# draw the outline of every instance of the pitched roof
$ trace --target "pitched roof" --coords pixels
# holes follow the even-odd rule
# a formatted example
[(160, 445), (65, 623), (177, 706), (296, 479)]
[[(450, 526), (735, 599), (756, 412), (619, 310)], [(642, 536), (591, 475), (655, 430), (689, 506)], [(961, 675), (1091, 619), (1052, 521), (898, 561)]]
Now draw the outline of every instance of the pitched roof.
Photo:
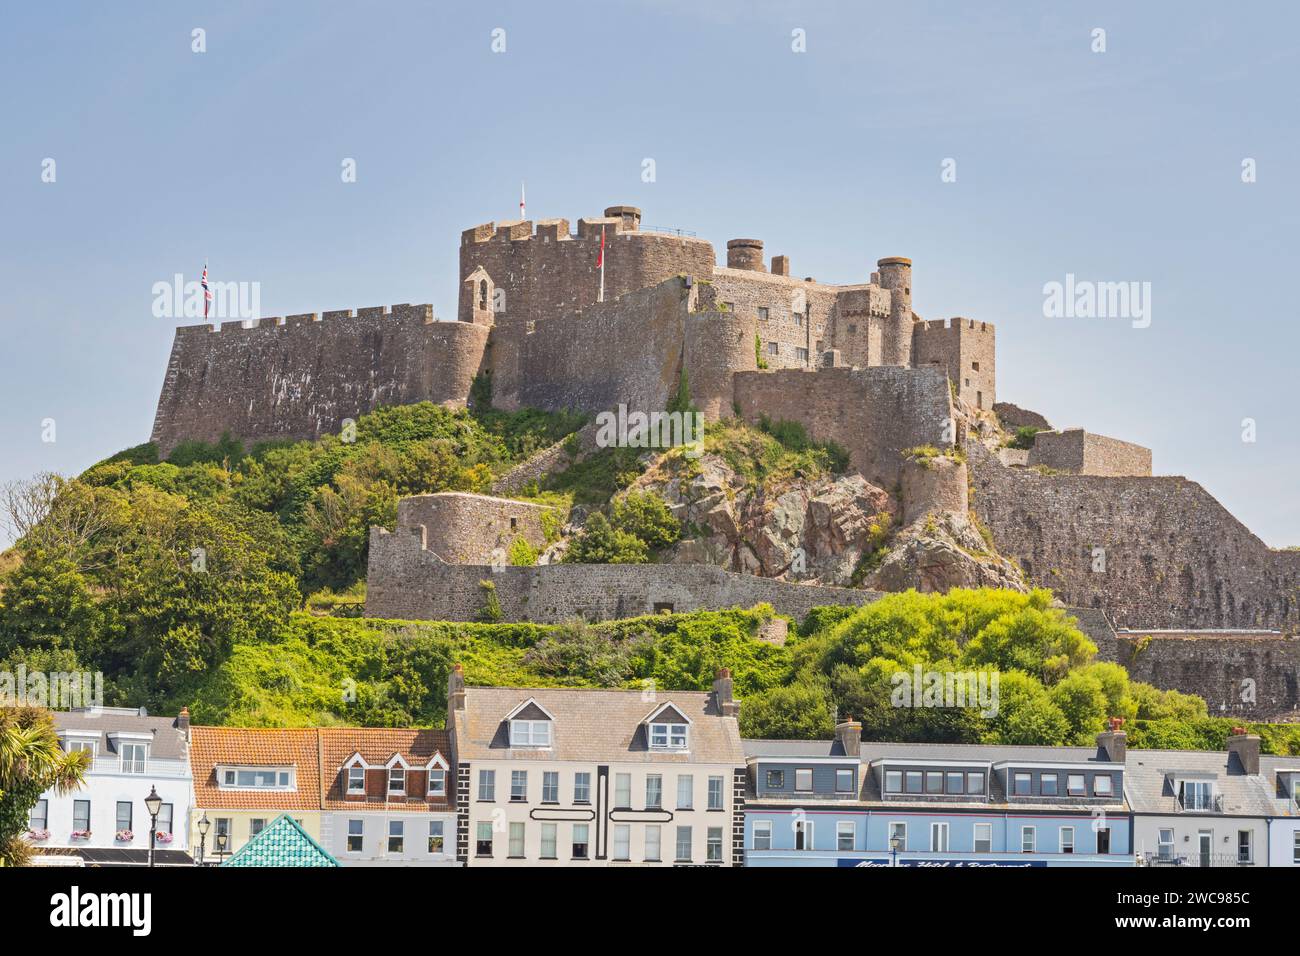
[(143, 716), (137, 713), (125, 713), (121, 708), (105, 708), (97, 710), (54, 711), (54, 724), (60, 732), (92, 732), (98, 737), (98, 752), (101, 756), (118, 754), (117, 744), (110, 735), (117, 733), (152, 735), (149, 751), (151, 758), (186, 759), (186, 742), (184, 732), (177, 727), (178, 719), (174, 717), (156, 716)]
[[(547, 755), (550, 759), (580, 761), (663, 762), (743, 764), (744, 758), (736, 717), (721, 716), (713, 692), (689, 691), (659, 692), (657, 700), (647, 700), (641, 690), (469, 687), (465, 688), (465, 709), (455, 711), (456, 758), (462, 762), (485, 759), (536, 758), (536, 750), (510, 748), (506, 716), (530, 697), (554, 717), (552, 746)], [(643, 721), (663, 703), (670, 703), (691, 721), (689, 754), (649, 750)]]
[[(319, 809), (321, 805), (321, 783), (318, 732), (315, 728), (300, 729), (209, 727), (194, 726), (191, 730), (191, 768), (193, 776), (196, 809), (259, 809), (302, 810)], [(296, 770), (296, 791), (270, 790), (266, 791), (219, 789), (214, 769), (219, 765), (262, 766), (294, 766)]]
[(338, 861), (314, 840), (299, 823), (287, 814), (281, 814), (232, 856), (220, 865), (224, 867), (339, 867)]
[[(413, 770), (422, 770), (437, 753), (446, 761), (448, 771), (452, 771), (453, 757), (450, 734), (445, 730), (420, 729), (354, 728), (319, 728), (321, 747), (321, 770), (325, 792), (322, 807), (326, 809), (372, 809), (368, 804), (343, 799), (343, 777), (340, 770), (352, 756), (359, 753), (366, 764), (384, 767), (395, 754), (401, 756)], [(450, 799), (455, 788), (450, 773), (447, 788), (449, 799), (431, 801), (416, 797), (377, 801), (372, 808), (378, 810), (391, 809), (445, 811), (451, 807)]]
[(1213, 775), (1216, 793), (1223, 798), (1222, 814), (1233, 816), (1266, 816), (1276, 814), (1274, 772), (1267, 772), (1277, 758), (1261, 757), (1261, 774), (1247, 775), (1238, 760), (1226, 751), (1130, 750), (1127, 755), (1125, 789), (1133, 812), (1155, 814), (1179, 814), (1176, 788), (1170, 783), (1170, 775), (1188, 774), (1203, 778)]

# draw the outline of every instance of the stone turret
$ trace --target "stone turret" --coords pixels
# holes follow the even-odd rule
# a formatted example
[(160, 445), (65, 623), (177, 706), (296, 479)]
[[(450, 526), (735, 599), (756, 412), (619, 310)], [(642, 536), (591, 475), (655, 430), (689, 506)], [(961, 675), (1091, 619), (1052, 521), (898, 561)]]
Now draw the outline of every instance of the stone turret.
[(605, 218), (617, 218), (621, 220), (621, 232), (639, 232), (642, 215), (642, 209), (628, 205), (617, 205), (605, 208), (604, 213)]
[(760, 272), (765, 272), (763, 256), (763, 240), (738, 238), (727, 241), (727, 267), (737, 269)]
[(912, 272), (912, 260), (902, 257), (889, 257), (878, 260), (880, 285), (891, 292), (890, 316), (882, 336), (882, 365), (907, 366), (911, 365), (912, 329), (912, 298), (911, 294)]

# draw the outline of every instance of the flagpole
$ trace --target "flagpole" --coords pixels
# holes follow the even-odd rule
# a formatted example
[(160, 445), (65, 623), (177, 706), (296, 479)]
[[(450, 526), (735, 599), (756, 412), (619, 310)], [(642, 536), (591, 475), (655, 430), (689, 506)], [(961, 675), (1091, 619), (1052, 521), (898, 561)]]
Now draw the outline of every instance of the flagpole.
[(605, 226), (602, 224), (602, 235), (600, 259), (601, 266), (600, 277), (600, 285), (598, 298), (598, 302), (604, 302), (605, 270)]
[(520, 205), (520, 219), (522, 220), (526, 219), (525, 206), (525, 184), (521, 180), (521, 197), (519, 207)]

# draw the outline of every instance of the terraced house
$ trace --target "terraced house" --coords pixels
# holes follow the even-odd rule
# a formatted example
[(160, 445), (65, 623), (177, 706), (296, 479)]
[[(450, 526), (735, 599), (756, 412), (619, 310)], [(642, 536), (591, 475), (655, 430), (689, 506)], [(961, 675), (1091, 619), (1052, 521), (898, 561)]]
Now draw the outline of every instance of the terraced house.
[(457, 757), (457, 857), (470, 866), (732, 866), (743, 862), (741, 834), (744, 793), (744, 761), (730, 671), (720, 669), (711, 692), (466, 687), (458, 664), (449, 678), (448, 721)]
[(861, 742), (861, 725), (850, 719), (838, 724), (833, 741), (746, 740), (748, 780), (745, 815), (746, 866), (921, 866), (962, 867), (1133, 866), (1130, 838), (1131, 819), (1124, 793), (1124, 733), (1115, 726), (1098, 736), (1097, 747), (1038, 747)]

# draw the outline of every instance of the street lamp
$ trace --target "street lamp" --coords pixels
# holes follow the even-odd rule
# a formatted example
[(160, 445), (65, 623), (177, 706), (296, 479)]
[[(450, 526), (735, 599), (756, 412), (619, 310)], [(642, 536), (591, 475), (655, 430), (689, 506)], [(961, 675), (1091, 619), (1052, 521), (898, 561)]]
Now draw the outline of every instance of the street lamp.
[(156, 792), (156, 787), (151, 786), (151, 793), (143, 800), (151, 818), (149, 856), (148, 866), (152, 868), (154, 864), (157, 819), (163, 800)]
[(890, 836), (889, 842), (891, 853), (891, 866), (897, 867), (897, 858), (899, 850), (902, 848), (902, 841), (899, 834), (895, 833)]
[(208, 834), (211, 824), (205, 812), (196, 826), (200, 835), (199, 862), (200, 866), (204, 865), (204, 856), (206, 836)]
[(218, 865), (220, 865), (220, 859), (225, 853), (228, 840), (228, 833), (219, 830), (215, 838), (215, 844), (218, 857)]

